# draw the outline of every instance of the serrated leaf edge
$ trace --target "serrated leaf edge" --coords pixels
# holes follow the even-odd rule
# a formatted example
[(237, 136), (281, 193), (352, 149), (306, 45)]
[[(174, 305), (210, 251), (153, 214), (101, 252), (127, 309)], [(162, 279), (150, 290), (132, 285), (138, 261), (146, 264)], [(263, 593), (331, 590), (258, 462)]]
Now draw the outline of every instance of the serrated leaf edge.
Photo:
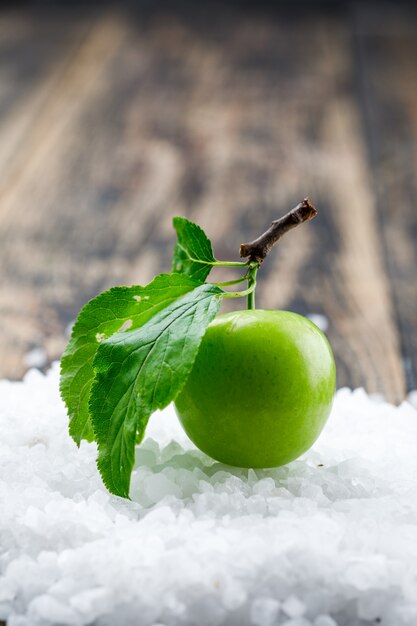
[[(172, 403), (180, 393), (184, 387), (196, 358), (202, 341), (209, 324), (207, 324), (205, 331), (202, 335), (197, 344), (194, 358), (190, 366), (189, 371), (187, 376), (185, 376), (174, 397), (170, 401), (163, 405), (161, 405), (150, 411), (149, 415), (146, 416), (147, 424), (150, 418), (155, 411), (164, 409)], [(125, 498), (130, 500), (131, 499), (129, 495), (130, 490), (131, 474), (129, 478), (129, 486), (127, 492), (122, 493), (115, 493), (107, 479), (103, 474), (100, 465), (100, 451), (98, 454), (96, 461), (96, 465), (104, 484), (109, 491), (111, 493), (116, 496)], [(213, 303), (216, 304), (214, 313), (209, 323), (213, 320), (220, 306), (220, 301), (223, 291), (222, 289), (210, 283), (205, 283), (219, 291), (213, 298)], [(93, 419), (91, 417), (91, 423), (94, 434), (95, 440), (97, 443), (97, 433), (95, 428)], [(88, 403), (90, 418), (91, 414), (92, 395), (90, 391), (90, 395)], [(93, 385), (97, 383), (97, 377), (101, 370), (97, 371), (92, 383), (91, 392), (93, 388)], [(95, 361), (98, 355), (98, 350), (93, 360)], [(145, 434), (146, 426), (141, 440), (142, 441)], [(141, 328), (146, 327), (145, 323)], [(135, 447), (138, 445), (135, 441)], [(201, 287), (201, 284), (197, 286)]]
[[(125, 291), (133, 289), (144, 289), (163, 277), (167, 279), (182, 276), (196, 287), (200, 284), (190, 276), (185, 274), (165, 273), (161, 273), (156, 276), (146, 285), (136, 285), (126, 286), (128, 285), (115, 286), (98, 294), (89, 300), (81, 309), (78, 314), (71, 331), (70, 337), (60, 361), (60, 373), (59, 390), (60, 396), (65, 405), (69, 419), (69, 434), (79, 448), (83, 436), (76, 437), (71, 428), (76, 411), (71, 415), (64, 394), (66, 372), (64, 371), (66, 359), (71, 356), (72, 358), (75, 353), (69, 353), (69, 348), (73, 342), (85, 338), (89, 331), (82, 334), (78, 334), (79, 329), (84, 323), (82, 319), (85, 310), (93, 304), (95, 300), (104, 296), (108, 296), (115, 292)], [(94, 362), (97, 352), (92, 356), (93, 362), (92, 366), (94, 370)], [(90, 362), (90, 358), (76, 371), (79, 371), (85, 364)], [(91, 379), (91, 386), (94, 384), (95, 376)], [(122, 322), (125, 318), (120, 318), (114, 317)], [(87, 426), (87, 421), (82, 432), (84, 433)], [(91, 390), (90, 388), (88, 406), (90, 401)], [(94, 438), (87, 438), (88, 441), (94, 441)], [(177, 297), (182, 297), (183, 293)], [(92, 428), (95, 437), (95, 433), (93, 427)], [(171, 285), (174, 287), (179, 285)], [(96, 327), (99, 329), (100, 325)], [(92, 420), (90, 420), (92, 427)], [(123, 332), (129, 332), (128, 330)]]

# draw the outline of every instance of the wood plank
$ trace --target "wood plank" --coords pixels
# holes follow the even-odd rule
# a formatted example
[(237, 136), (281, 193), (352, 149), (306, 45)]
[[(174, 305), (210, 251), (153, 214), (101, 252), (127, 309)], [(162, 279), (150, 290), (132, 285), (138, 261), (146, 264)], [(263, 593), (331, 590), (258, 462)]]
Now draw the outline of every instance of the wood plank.
[[(297, 123), (292, 122), (291, 115), (285, 115), (287, 133), (294, 134), (285, 141), (297, 155), (295, 162), (303, 173), (304, 183), (321, 213), (316, 221), (303, 227), (283, 241), (264, 289), (267, 307), (289, 308), (304, 314), (315, 313), (324, 314), (329, 320), (329, 336), (336, 355), (339, 385), (364, 386), (370, 392), (383, 392), (390, 400), (399, 401), (404, 397), (404, 377), (399, 354), (399, 345), (388, 282), (386, 278), (371, 181), (361, 129), (359, 110), (351, 89), (354, 69), (352, 63), (349, 30), (344, 23), (327, 20), (319, 30), (310, 32), (309, 44), (311, 53), (317, 62), (316, 88), (308, 92), (309, 101), (303, 107), (299, 106)], [(297, 102), (287, 102), (288, 107), (297, 107)], [(277, 143), (282, 143), (282, 137), (276, 137)], [(314, 133), (312, 141), (306, 133)], [(320, 93), (316, 100), (310, 97)]]
[[(68, 51), (65, 67), (51, 67), (51, 73), (32, 93), (43, 102), (41, 114), (22, 143), (18, 180), (6, 176), (1, 188), (0, 230), (5, 241), (0, 251), (0, 262), (7, 277), (1, 298), (8, 330), (0, 338), (2, 375), (21, 375), (23, 350), (35, 344), (47, 346), (49, 359), (59, 357), (65, 326), (86, 299), (110, 285), (146, 281), (157, 272), (168, 269), (172, 243), (171, 217), (184, 214), (199, 222), (212, 237), (219, 258), (236, 258), (240, 242), (251, 238), (309, 192), (320, 210), (320, 218), (288, 235), (271, 255), (260, 274), (258, 306), (291, 308), (301, 313), (324, 313), (330, 320), (329, 334), (338, 360), (338, 384), (361, 385), (399, 400), (404, 394), (404, 382), (389, 285), (384, 270), (372, 189), (358, 106), (351, 88), (354, 73), (348, 24), (343, 13), (327, 17), (314, 13), (302, 16), (282, 13), (274, 20), (266, 8), (255, 12), (233, 5), (205, 20), (198, 7), (185, 2), (173, 11), (168, 4), (113, 13), (103, 12), (76, 48)], [(31, 115), (22, 100), (20, 116)], [(26, 206), (37, 207), (28, 214)]]
[[(0, 226), (0, 263), (1, 271), (0, 294), (0, 312), (2, 323), (2, 330), (0, 334), (0, 353), (5, 364), (4, 371), (5, 375), (21, 375), (25, 369), (23, 355), (27, 349), (41, 341), (49, 329), (50, 315), (45, 325), (45, 331), (40, 334), (36, 324), (33, 304), (38, 287), (31, 283), (30, 270), (19, 282), (15, 269), (21, 262), (22, 272), (31, 267), (30, 247), (20, 256), (18, 251), (13, 250), (14, 232), (9, 232), (5, 224), (8, 213), (7, 199), (8, 191), (17, 184), (25, 168), (25, 152), (32, 129), (43, 107), (53, 82), (50, 69), (52, 59), (60, 69), (65, 63), (65, 53), (80, 36), (80, 24), (75, 25), (69, 15), (65, 25), (52, 17), (46, 21), (40, 18), (37, 12), (9, 10), (3, 9), (0, 14)], [(21, 207), (26, 213), (34, 209), (31, 201), (25, 206)], [(7, 259), (7, 249), (10, 245), (9, 237), (12, 241), (10, 259)], [(18, 219), (15, 224), (16, 235), (21, 227)], [(81, 30), (85, 31), (87, 21)]]
[[(75, 56), (78, 62), (87, 60), (75, 54), (88, 33), (88, 24), (83, 20), (75, 24), (61, 23), (63, 49), (59, 46), (56, 30), (59, 26), (54, 19), (48, 27), (41, 27), (35, 19), (31, 25), (36, 32), (34, 47), (40, 35), (50, 35), (48, 59), (44, 59), (46, 68), (35, 74), (35, 81), (29, 81), (29, 92), (16, 85), (15, 100), (9, 111), (4, 112), (0, 130), (1, 158), (0, 190), (1, 264), (2, 276), (1, 305), (3, 329), (1, 340), (9, 375), (20, 375), (24, 366), (21, 353), (27, 348), (49, 342), (55, 351), (61, 351), (64, 341), (61, 322), (54, 307), (48, 303), (48, 291), (53, 288), (59, 292), (61, 282), (52, 275), (59, 260), (53, 252), (59, 244), (60, 229), (54, 223), (55, 214), (53, 204), (48, 204), (52, 177), (59, 182), (60, 164), (64, 165), (59, 150), (54, 152), (54, 146), (60, 146), (60, 131), (71, 116), (79, 84), (73, 81), (71, 94), (66, 90), (68, 80), (71, 85), (71, 59)], [(34, 52), (30, 40), (24, 43), (28, 57)]]
[(383, 242), (386, 260), (386, 268), (390, 279), (396, 317), (400, 334), (401, 348), (408, 392), (417, 388), (417, 228), (416, 192), (417, 164), (417, 9), (410, 5), (406, 13), (394, 5), (384, 9), (384, 18), (382, 22), (374, 7), (356, 7), (356, 42), (358, 77), (363, 95), (362, 107), (372, 166), (377, 205), (383, 229)]

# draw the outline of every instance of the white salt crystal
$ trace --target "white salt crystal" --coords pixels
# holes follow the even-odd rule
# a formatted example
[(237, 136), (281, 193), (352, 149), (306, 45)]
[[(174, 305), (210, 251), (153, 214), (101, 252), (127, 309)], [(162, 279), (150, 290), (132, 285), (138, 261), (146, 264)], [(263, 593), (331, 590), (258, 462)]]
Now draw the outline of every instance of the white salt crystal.
[(209, 592), (204, 598), (200, 598), (196, 601), (190, 602), (187, 608), (187, 613), (190, 624), (197, 624), (200, 626), (217, 626), (225, 622), (226, 608), (220, 604), (217, 597)]
[(101, 615), (109, 611), (112, 607), (114, 603), (110, 596), (109, 591), (103, 588), (98, 588), (94, 589), (87, 589), (71, 596), (70, 601), (71, 608), (81, 614), (83, 619), (83, 623), (91, 623)]
[(29, 604), (28, 611), (28, 616), (35, 621), (40, 619), (47, 623), (71, 625), (77, 626), (82, 624), (82, 620), (78, 614), (75, 611), (56, 599), (48, 595), (42, 595), (37, 597)]
[(407, 401), (415, 408), (417, 408), (417, 390), (413, 390), (411, 391), (410, 391), (407, 397)]
[(267, 496), (272, 494), (275, 489), (275, 481), (271, 478), (263, 478), (254, 485), (253, 490), (254, 493)]
[(276, 622), (279, 611), (280, 604), (278, 600), (268, 597), (257, 597), (252, 603), (250, 613), (251, 623), (255, 626), (273, 626)]
[(150, 476), (147, 480), (146, 485), (146, 493), (152, 502), (156, 502), (169, 495), (174, 495), (178, 497), (181, 495), (181, 489), (177, 486), (162, 473), (158, 473)]
[(300, 599), (294, 595), (290, 595), (282, 604), (282, 609), (289, 617), (293, 618), (302, 616), (306, 612), (306, 607), (304, 603)]
[(315, 618), (314, 622), (314, 626), (338, 626), (337, 622), (331, 617), (327, 615), (320, 615)]
[(58, 365), (54, 365), (47, 375), (31, 369), (20, 384), (0, 380), (0, 617), (10, 626), (76, 626), (121, 624), (143, 626), (223, 626), (283, 626), (349, 626), (372, 623), (380, 617), (382, 626), (415, 626), (417, 620), (416, 564), (417, 560), (417, 411), (409, 401), (396, 408), (384, 401), (376, 402), (362, 390), (339, 389), (328, 424), (314, 447), (298, 460), (281, 468), (248, 470), (221, 465), (195, 449), (180, 427), (172, 406), (152, 416), (145, 440), (137, 449), (135, 470), (132, 479), (131, 502), (111, 495), (104, 488), (96, 467), (97, 445), (83, 442), (79, 450), (68, 436), (68, 419), (58, 392)]
[(282, 626), (312, 626), (312, 622), (311, 621), (301, 617), (300, 618), (296, 618), (288, 620), (287, 620), (280, 625)]
[(307, 315), (308, 319), (309, 319), (324, 332), (326, 332), (328, 328), (329, 324), (329, 322), (328, 318), (324, 315), (316, 313), (311, 313)]
[(390, 600), (386, 593), (374, 589), (371, 593), (361, 596), (358, 601), (358, 616), (363, 619), (375, 621), (380, 620), (386, 614), (389, 609)]
[[(0, 602), (4, 602), (9, 600), (13, 600), (16, 594), (17, 588), (18, 588), (16, 584), (12, 579), (4, 577), (0, 577)], [(0, 618), (1, 620), (1, 615)]]
[(7, 624), (7, 626), (35, 626), (29, 622), (26, 616), (15, 614), (17, 615), (11, 615), (10, 619), (8, 619)]
[(25, 366), (28, 368), (41, 368), (46, 365), (47, 361), (47, 354), (43, 348), (38, 347), (34, 348), (26, 353), (23, 358)]

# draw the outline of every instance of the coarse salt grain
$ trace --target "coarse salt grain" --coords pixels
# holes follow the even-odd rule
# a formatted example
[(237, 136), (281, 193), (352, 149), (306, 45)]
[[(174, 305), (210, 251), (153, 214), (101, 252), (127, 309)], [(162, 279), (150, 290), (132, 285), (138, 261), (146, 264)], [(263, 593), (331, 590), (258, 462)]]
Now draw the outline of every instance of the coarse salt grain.
[(137, 449), (130, 502), (110, 495), (104, 488), (96, 468), (97, 445), (82, 442), (79, 450), (68, 436), (66, 411), (58, 395), (58, 365), (44, 375), (32, 369), (21, 383), (0, 381), (0, 617), (11, 626), (89, 625), (183, 626), (344, 626), (380, 623), (384, 626), (416, 626), (417, 617), (417, 411), (409, 401), (396, 408), (359, 390), (339, 389), (330, 420), (319, 440), (302, 458), (286, 466), (269, 470), (230, 468), (212, 460), (194, 448), (178, 424), (172, 406), (152, 416), (145, 439)]

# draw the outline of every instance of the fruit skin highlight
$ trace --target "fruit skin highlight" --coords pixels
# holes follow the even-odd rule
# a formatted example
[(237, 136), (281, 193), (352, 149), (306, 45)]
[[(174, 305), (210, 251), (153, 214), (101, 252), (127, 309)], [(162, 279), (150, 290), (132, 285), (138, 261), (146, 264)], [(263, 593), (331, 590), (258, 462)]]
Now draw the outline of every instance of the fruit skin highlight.
[(189, 377), (175, 401), (176, 412), (187, 434), (196, 446), (213, 458), (228, 465), (243, 467), (273, 467), (285, 464), (295, 459), (311, 447), (324, 427), (331, 409), (336, 384), (336, 369), (330, 345), (321, 330), (307, 318), (288, 311), (255, 309), (239, 311), (220, 315), (208, 326)]

